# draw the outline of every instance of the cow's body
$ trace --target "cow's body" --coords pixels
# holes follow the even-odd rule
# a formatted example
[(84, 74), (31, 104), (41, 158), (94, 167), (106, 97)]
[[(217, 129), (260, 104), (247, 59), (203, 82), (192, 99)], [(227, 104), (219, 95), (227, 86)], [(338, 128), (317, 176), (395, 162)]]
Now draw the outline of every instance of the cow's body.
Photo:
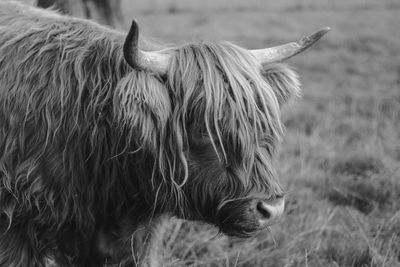
[[(279, 114), (280, 108), (288, 99), (300, 91), (296, 74), (284, 65), (275, 65), (265, 59), (281, 60), (288, 57), (276, 49), (249, 51), (229, 43), (195, 43), (154, 52), (137, 48), (138, 32), (137, 24), (133, 23), (128, 36), (90, 21), (63, 16), (57, 13), (12, 2), (0, 2), (0, 266), (43, 266), (49, 258), (61, 266), (100, 266), (104, 263), (134, 265), (145, 246), (142, 239), (160, 217), (171, 215), (186, 219), (203, 221), (215, 225), (224, 233), (246, 238), (269, 226), (283, 212), (284, 198), (273, 167), (275, 147), (282, 130)], [(322, 36), (320, 32), (300, 43), (309, 45)], [(291, 44), (283, 49), (294, 55), (299, 49)], [(156, 47), (148, 44), (147, 50)]]
[[(124, 35), (86, 21), (64, 17), (54, 13), (12, 3), (0, 3), (0, 212), (1, 216), (0, 227), (2, 234), (0, 238), (0, 266), (39, 266), (47, 255), (66, 265), (79, 262), (81, 266), (100, 266), (106, 257), (100, 256), (99, 245), (106, 251), (105, 244), (115, 247), (121, 238), (121, 248), (111, 252), (119, 257), (126, 256), (123, 246), (129, 251), (130, 236), (144, 218), (150, 218), (152, 199), (146, 199), (139, 188), (146, 188), (147, 181), (136, 185), (137, 179), (116, 179), (127, 174), (136, 175), (125, 163), (137, 161), (134, 154), (124, 152), (136, 150), (124, 141), (128, 131), (112, 119), (112, 107), (117, 81), (127, 73), (128, 69), (121, 52)], [(151, 170), (153, 162), (149, 162), (147, 167)], [(145, 165), (148, 159), (144, 158), (141, 164)]]

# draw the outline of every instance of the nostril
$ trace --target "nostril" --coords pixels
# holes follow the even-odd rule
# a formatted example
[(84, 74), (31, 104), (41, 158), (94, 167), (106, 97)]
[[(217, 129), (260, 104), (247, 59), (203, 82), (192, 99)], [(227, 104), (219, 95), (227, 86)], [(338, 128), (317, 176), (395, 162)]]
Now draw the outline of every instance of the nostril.
[(271, 217), (271, 213), (270, 212), (265, 206), (262, 202), (258, 202), (256, 207), (258, 212), (262, 215), (263, 218), (268, 219)]
[(258, 199), (254, 201), (255, 205), (255, 211), (260, 220), (263, 224), (267, 224), (274, 221), (274, 220), (279, 218), (283, 213), (284, 212), (285, 202), (284, 198), (278, 198), (274, 200), (262, 200)]

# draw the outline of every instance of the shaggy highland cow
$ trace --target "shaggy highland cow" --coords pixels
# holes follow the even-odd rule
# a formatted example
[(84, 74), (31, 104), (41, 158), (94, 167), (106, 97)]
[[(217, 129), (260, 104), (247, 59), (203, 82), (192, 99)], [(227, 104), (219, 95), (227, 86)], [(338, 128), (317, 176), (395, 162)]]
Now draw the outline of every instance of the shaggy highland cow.
[(273, 167), (275, 146), (283, 133), (279, 117), (280, 107), (292, 96), (299, 94), (299, 84), (296, 74), (285, 65), (275, 64), (307, 48), (328, 30), (323, 30), (299, 42), (271, 48), (250, 51), (228, 43), (192, 43), (177, 47), (167, 47), (159, 51), (149, 51), (149, 46), (138, 46), (138, 25), (133, 23), (127, 36), (87, 20), (77, 19), (13, 2), (0, 2), (0, 266), (45, 266), (49, 258), (59, 266), (101, 266), (107, 263), (135, 266), (133, 254), (142, 253), (141, 235), (152, 228), (152, 223), (163, 215), (211, 223), (227, 235), (249, 237), (270, 225), (283, 212), (284, 192), (279, 184)]

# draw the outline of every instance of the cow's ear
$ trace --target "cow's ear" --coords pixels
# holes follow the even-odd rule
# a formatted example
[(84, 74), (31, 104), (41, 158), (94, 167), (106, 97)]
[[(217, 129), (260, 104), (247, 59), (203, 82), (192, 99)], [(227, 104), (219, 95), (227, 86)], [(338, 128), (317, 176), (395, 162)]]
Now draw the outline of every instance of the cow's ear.
[(288, 66), (284, 64), (273, 64), (264, 66), (263, 65), (262, 74), (267, 82), (273, 89), (278, 101), (280, 106), (284, 105), (287, 101), (294, 97), (299, 97), (301, 93), (300, 92), (300, 84), (297, 73)]

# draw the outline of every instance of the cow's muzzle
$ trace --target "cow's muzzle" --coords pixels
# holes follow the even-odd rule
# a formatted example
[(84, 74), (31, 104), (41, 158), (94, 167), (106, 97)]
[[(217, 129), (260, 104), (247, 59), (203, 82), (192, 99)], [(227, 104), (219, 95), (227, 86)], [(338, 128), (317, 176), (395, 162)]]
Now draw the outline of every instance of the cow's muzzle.
[(284, 211), (285, 205), (285, 199), (282, 197), (278, 197), (272, 200), (261, 200), (259, 199), (253, 200), (252, 206), (252, 210), (257, 218), (259, 223), (260, 227), (266, 227), (271, 225), (277, 222), (278, 219), (280, 218)]

